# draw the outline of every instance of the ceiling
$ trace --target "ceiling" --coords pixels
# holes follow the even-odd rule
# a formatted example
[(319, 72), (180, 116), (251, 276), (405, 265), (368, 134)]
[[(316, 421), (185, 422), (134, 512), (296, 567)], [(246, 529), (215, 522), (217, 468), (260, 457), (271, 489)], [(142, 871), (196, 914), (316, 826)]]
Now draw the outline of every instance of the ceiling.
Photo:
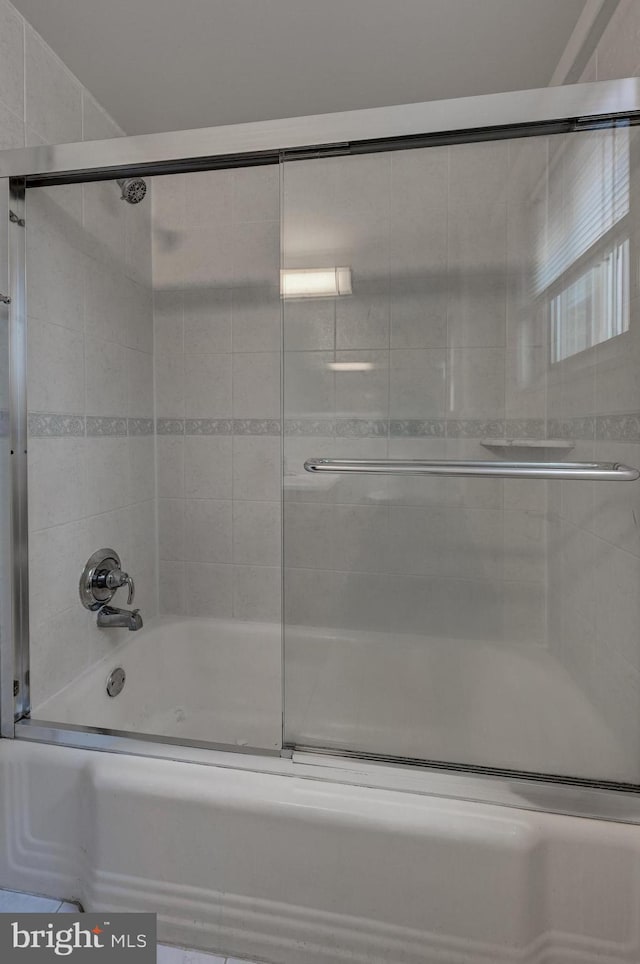
[(18, 8), (128, 134), (174, 130), (546, 86), (586, 2), (580, 0), (295, 0), (12, 0)]

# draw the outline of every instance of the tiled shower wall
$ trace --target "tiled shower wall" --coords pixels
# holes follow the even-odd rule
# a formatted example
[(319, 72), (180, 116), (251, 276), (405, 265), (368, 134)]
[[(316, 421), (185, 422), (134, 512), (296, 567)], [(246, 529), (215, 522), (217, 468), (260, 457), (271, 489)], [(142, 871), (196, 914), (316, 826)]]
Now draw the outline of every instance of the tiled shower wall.
[[(150, 619), (156, 608), (151, 266), (150, 202), (134, 208), (120, 201), (118, 186), (113, 183), (31, 190), (27, 195), (28, 351), (31, 679), (35, 707), (122, 641), (124, 631), (97, 632), (95, 618), (79, 606), (77, 578), (89, 554), (104, 545), (115, 548), (137, 581), (136, 603)], [(0, 0), (0, 148), (107, 138), (123, 134), (121, 130), (8, 2)]]
[[(640, 622), (640, 484), (574, 483), (554, 483), (550, 496), (550, 530), (554, 535), (549, 544), (549, 632), (551, 648), (595, 705), (620, 741), (632, 748), (636, 748), (640, 702), (640, 646), (637, 639)], [(550, 390), (551, 411), (578, 439), (573, 454), (577, 458), (617, 461), (640, 467), (640, 237), (640, 144), (635, 127), (631, 129), (630, 228), (630, 331), (558, 365)], [(621, 1), (580, 81), (608, 80), (640, 75), (640, 5), (632, 0)]]
[(280, 230), (278, 168), (273, 166), (153, 178), (154, 314), (159, 507), (160, 609), (165, 614), (279, 621), (281, 596), (280, 373), (281, 328), (279, 293)]

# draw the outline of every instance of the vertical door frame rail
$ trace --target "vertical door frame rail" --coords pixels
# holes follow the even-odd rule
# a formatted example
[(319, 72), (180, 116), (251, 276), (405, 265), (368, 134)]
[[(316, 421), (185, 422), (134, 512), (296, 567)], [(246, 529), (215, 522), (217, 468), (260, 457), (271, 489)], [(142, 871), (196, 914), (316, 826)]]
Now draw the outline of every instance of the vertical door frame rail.
[[(193, 759), (193, 747), (216, 747), (212, 743), (196, 744), (138, 734), (30, 720), (29, 688), (26, 340), (25, 192), (32, 187), (113, 179), (136, 174), (147, 176), (251, 166), (340, 154), (354, 154), (587, 130), (640, 123), (640, 78), (548, 88), (196, 130), (0, 151), (0, 220), (9, 234), (9, 305), (0, 304), (0, 321), (9, 309), (10, 379), (9, 424), (11, 460), (10, 493), (0, 493), (0, 512), (10, 514), (9, 588), (0, 595), (0, 665), (0, 719), (2, 736), (117, 752), (159, 754), (174, 759)], [(581, 811), (607, 817), (621, 808), (605, 801), (612, 794), (633, 800), (627, 819), (640, 823), (640, 799), (635, 786), (573, 781), (573, 793), (598, 794), (596, 803), (585, 803)], [(565, 778), (506, 771), (489, 775), (486, 797), (500, 803), (519, 778), (534, 780), (560, 791)], [(6, 281), (6, 266), (0, 264), (0, 294)], [(461, 781), (465, 768), (451, 766)], [(475, 792), (481, 774), (474, 770)], [(555, 809), (546, 799), (542, 809)]]
[[(25, 188), (24, 177), (1, 178), (0, 198), (0, 219), (5, 233), (8, 264), (2, 266), (2, 286), (7, 285), (3, 295), (10, 297), (9, 303), (3, 302), (2, 307), (7, 314), (9, 363), (8, 380), (8, 435), (3, 438), (4, 451), (1, 457), (8, 460), (9, 492), (3, 492), (0, 510), (8, 515), (9, 557), (3, 559), (2, 569), (6, 572), (6, 585), (2, 587), (0, 622), (0, 733), (2, 737), (13, 737), (14, 721), (28, 715), (30, 702), (29, 687), (28, 527), (26, 353), (26, 321), (25, 300), (26, 278)], [(7, 547), (2, 546), (0, 550), (6, 557)]]

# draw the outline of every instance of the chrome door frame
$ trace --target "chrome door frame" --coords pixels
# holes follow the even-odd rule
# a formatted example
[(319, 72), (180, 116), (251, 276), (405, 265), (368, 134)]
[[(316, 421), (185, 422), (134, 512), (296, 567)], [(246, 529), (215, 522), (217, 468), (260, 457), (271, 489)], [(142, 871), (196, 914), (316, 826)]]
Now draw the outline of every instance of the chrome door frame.
[(115, 178), (134, 173), (172, 173), (229, 166), (274, 163), (282, 152), (341, 150), (354, 152), (391, 149), (393, 140), (440, 136), (465, 140), (500, 136), (511, 137), (518, 128), (564, 123), (568, 130), (640, 112), (640, 77), (618, 80), (529, 90), (270, 121), (58, 145), (38, 146), (0, 152), (0, 177), (26, 178), (27, 186)]
[[(2, 736), (112, 752), (134, 752), (176, 759), (195, 759), (187, 744), (176, 747), (170, 739), (29, 721), (29, 687), (26, 352), (24, 199), (28, 187), (112, 179), (132, 174), (161, 174), (275, 163), (282, 158), (307, 158), (328, 154), (365, 153), (441, 143), (454, 143), (608, 127), (620, 122), (640, 123), (640, 78), (629, 79), (507, 93), (196, 130), (118, 138), (74, 144), (42, 146), (0, 152), (0, 213), (9, 229), (10, 304), (9, 309), (10, 348), (11, 536), (11, 613), (1, 613), (0, 684)], [(432, 792), (470, 799), (520, 807), (513, 795), (514, 786), (540, 787), (540, 804), (528, 804), (537, 809), (640, 823), (640, 787), (558, 779), (540, 775), (470, 773), (452, 766), (445, 781), (441, 769), (426, 764), (419, 769), (430, 777)], [(225, 754), (229, 765), (238, 766), (242, 756)], [(301, 749), (283, 748), (283, 756), (296, 758)], [(340, 769), (340, 754), (333, 754), (334, 772)], [(403, 761), (381, 761), (380, 765), (402, 766)], [(204, 752), (223, 749), (211, 743)], [(9, 209), (14, 210), (15, 220), (7, 221)]]

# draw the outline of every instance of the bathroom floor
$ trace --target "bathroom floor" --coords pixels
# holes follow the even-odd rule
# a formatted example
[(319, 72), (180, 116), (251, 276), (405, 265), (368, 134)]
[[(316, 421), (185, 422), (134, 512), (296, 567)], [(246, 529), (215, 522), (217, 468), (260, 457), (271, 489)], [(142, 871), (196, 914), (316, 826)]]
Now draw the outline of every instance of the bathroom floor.
[[(0, 913), (76, 913), (79, 909), (75, 904), (54, 899), (0, 889)], [(166, 945), (158, 944), (157, 951), (157, 964), (258, 964), (258, 962), (250, 962), (235, 958), (229, 958), (192, 949), (180, 948)]]

